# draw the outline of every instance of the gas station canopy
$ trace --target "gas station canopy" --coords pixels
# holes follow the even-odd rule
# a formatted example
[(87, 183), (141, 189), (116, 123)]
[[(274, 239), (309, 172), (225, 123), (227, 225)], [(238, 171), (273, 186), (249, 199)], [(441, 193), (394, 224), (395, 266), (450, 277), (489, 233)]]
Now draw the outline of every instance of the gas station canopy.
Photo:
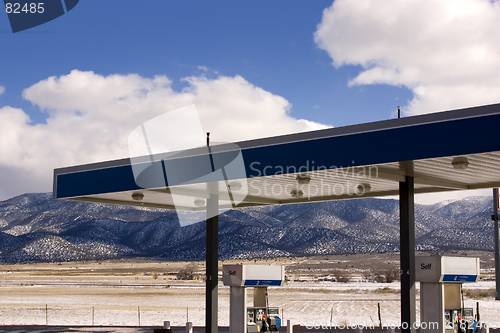
[[(142, 156), (93, 164), (58, 169), (54, 171), (54, 198), (63, 199), (206, 212), (206, 333), (218, 332), (218, 213), (220, 209), (265, 205), (283, 204), (393, 195), (399, 195), (400, 215), (401, 323), (416, 323), (414, 194), (444, 191), (500, 187), (500, 137), (496, 134), (500, 122), (500, 104), (458, 110), (350, 126), (205, 147), (170, 153)], [(149, 146), (145, 133), (138, 145)], [(416, 331), (408, 326), (402, 329), (402, 333), (410, 333)], [(182, 225), (183, 214), (177, 214)]]
[[(399, 194), (399, 183), (409, 176), (414, 178), (414, 193), (420, 193), (500, 187), (500, 138), (497, 133), (500, 122), (500, 104), (464, 109), (349, 126), (212, 146), (150, 156), (136, 157), (85, 165), (55, 169), (54, 174), (54, 198), (72, 200), (194, 211), (205, 211), (205, 201), (214, 191), (219, 193), (219, 208), (230, 208), (395, 195)], [(206, 186), (209, 182), (217, 184), (215, 188)]]

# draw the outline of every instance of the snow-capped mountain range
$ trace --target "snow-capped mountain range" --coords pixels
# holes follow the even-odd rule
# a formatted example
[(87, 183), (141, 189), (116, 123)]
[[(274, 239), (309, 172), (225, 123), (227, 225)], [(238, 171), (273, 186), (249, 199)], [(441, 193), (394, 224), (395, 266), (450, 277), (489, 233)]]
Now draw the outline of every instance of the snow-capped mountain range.
[[(159, 257), (171, 260), (203, 260), (205, 256), (205, 222), (180, 227), (175, 211), (124, 206), (53, 200), (50, 193), (24, 194), (0, 203), (0, 262), (34, 262), (88, 260), (98, 260), (126, 257)], [(219, 216), (219, 259), (378, 252), (399, 251), (399, 206), (397, 200), (371, 198), (326, 202), (246, 208), (227, 211)], [(493, 250), (492, 197), (471, 197), (462, 200), (448, 201), (432, 205), (416, 205), (415, 209), (417, 250), (436, 252), (452, 250)]]

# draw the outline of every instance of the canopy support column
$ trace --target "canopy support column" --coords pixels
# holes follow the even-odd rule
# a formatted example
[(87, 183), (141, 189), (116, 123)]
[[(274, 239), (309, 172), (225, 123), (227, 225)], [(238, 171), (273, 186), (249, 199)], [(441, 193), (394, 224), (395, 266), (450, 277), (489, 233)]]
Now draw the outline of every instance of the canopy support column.
[(417, 330), (413, 327), (416, 320), (416, 304), (415, 281), (415, 232), (414, 209), (414, 178), (406, 175), (406, 182), (399, 182), (400, 208), (400, 254), (401, 276), (401, 333), (413, 333)]
[(218, 333), (218, 207), (219, 203), (217, 191), (218, 187), (217, 183), (210, 183), (208, 186), (210, 193), (210, 198), (207, 199), (206, 240), (206, 326), (205, 328), (207, 333)]
[(499, 227), (499, 214), (498, 210), (499, 204), (499, 192), (498, 188), (493, 188), (493, 200), (494, 212), (493, 216), (494, 224), (494, 229), (495, 251), (495, 269), (496, 291), (496, 295), (495, 299), (500, 301), (500, 250)]

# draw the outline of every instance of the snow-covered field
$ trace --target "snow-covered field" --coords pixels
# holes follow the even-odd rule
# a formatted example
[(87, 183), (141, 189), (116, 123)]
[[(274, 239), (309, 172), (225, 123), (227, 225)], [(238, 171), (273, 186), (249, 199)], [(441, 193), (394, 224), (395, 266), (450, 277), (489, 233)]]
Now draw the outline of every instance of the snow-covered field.
[[(205, 287), (202, 281), (179, 281), (160, 278), (145, 277), (57, 276), (14, 276), (7, 274), (0, 274), (0, 325), (89, 325), (134, 326), (139, 324), (145, 326), (160, 325), (168, 319), (172, 325), (184, 325), (188, 320), (195, 325), (204, 325)], [(269, 288), (269, 305), (281, 308), (280, 313), (285, 322), (290, 319), (293, 324), (307, 325), (309, 323), (320, 322), (378, 324), (377, 304), (380, 303), (382, 322), (387, 323), (398, 323), (400, 310), (399, 293), (399, 283), (347, 282), (289, 282), (282, 288)], [(479, 301), (481, 318), (486, 321), (500, 324), (500, 303), (490, 298), (475, 300), (465, 298), (465, 307), (477, 308), (475, 303)], [(219, 284), (219, 326), (228, 325), (229, 307), (229, 288)], [(466, 288), (483, 289), (494, 288), (494, 280), (467, 285)], [(248, 288), (248, 305), (252, 306), (252, 288)]]

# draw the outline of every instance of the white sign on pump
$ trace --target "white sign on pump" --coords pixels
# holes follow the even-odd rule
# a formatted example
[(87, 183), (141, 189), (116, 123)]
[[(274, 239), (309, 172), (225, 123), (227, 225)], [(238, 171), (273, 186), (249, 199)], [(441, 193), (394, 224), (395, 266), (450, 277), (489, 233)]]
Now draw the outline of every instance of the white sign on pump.
[(268, 286), (281, 286), (284, 280), (284, 266), (260, 265), (223, 265), (223, 283), (227, 286), (245, 286), (249, 287)]
[(422, 282), (448, 282), (453, 283), (476, 282), (479, 277), (479, 258), (459, 257), (431, 256), (417, 256), (415, 259), (416, 267), (415, 276), (417, 281)]

